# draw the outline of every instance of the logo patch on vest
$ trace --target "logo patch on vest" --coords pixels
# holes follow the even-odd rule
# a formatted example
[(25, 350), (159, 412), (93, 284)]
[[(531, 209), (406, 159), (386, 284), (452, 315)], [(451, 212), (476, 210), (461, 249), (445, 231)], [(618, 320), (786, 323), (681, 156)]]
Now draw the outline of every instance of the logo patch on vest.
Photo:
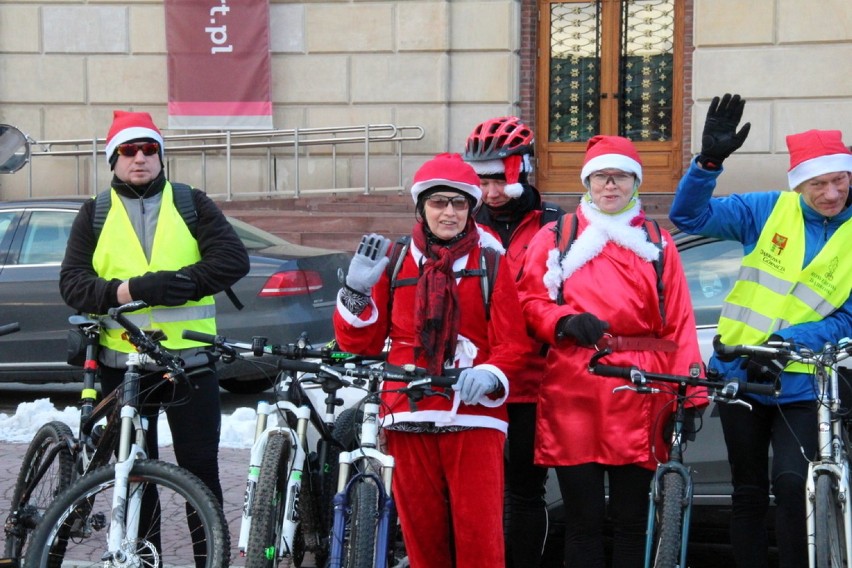
[(772, 252), (777, 255), (781, 254), (785, 248), (788, 240), (789, 239), (785, 236), (775, 233), (772, 239)]

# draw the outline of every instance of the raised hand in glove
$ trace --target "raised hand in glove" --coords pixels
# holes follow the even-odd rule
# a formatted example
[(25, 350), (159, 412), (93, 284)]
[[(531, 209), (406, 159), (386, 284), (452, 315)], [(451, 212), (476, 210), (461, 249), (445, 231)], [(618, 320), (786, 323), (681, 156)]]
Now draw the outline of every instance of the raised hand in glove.
[(477, 403), (481, 397), (494, 391), (499, 387), (500, 383), (496, 375), (487, 370), (472, 368), (467, 368), (461, 372), (457, 381), (453, 386), (453, 389), (458, 392), (462, 402), (469, 405)]
[(369, 296), (372, 288), (379, 279), (389, 261), (387, 254), (388, 250), (391, 245), (391, 240), (381, 235), (375, 234), (363, 236), (356, 252), (351, 261), (345, 281), (346, 286), (355, 291), (364, 295)]
[(557, 324), (557, 337), (569, 337), (574, 339), (578, 345), (585, 347), (591, 347), (602, 338), (605, 331), (609, 328), (609, 324), (605, 321), (601, 320), (591, 313), (582, 313), (575, 315), (561, 318)]
[(725, 94), (721, 99), (714, 97), (708, 110), (703, 130), (701, 151), (697, 159), (703, 168), (709, 170), (718, 170), (721, 166), (722, 162), (743, 144), (750, 130), (750, 123), (745, 123), (738, 133), (736, 129), (742, 117), (745, 101), (738, 95)]
[(143, 300), (147, 305), (177, 306), (182, 305), (191, 300), (197, 299), (197, 287), (193, 280), (186, 274), (180, 271), (159, 271), (147, 273), (141, 276), (130, 278), (128, 284), (131, 297), (135, 300)]

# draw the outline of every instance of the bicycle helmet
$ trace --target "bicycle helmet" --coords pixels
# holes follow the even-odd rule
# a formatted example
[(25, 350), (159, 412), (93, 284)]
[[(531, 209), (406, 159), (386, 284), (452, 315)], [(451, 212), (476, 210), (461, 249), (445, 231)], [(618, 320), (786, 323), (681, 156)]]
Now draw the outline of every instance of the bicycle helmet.
[(463, 156), (466, 161), (481, 161), (501, 159), (514, 155), (533, 155), (534, 133), (516, 117), (510, 116), (491, 119), (477, 125), (468, 138)]

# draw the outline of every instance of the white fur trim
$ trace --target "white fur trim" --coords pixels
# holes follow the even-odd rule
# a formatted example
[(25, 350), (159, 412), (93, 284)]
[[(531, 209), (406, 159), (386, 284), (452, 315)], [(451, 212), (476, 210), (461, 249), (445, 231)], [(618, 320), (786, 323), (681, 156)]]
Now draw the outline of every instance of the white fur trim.
[(802, 162), (788, 172), (788, 179), (790, 190), (794, 189), (804, 182), (821, 175), (835, 172), (852, 171), (852, 154), (834, 154), (814, 158)]
[(632, 208), (616, 215), (609, 215), (596, 210), (585, 201), (581, 201), (580, 208), (589, 223), (576, 239), (562, 261), (558, 264), (559, 250), (556, 246), (549, 251), (546, 265), (548, 269), (543, 278), (543, 282), (552, 300), (556, 300), (560, 284), (592, 259), (599, 255), (608, 242), (612, 241), (622, 247), (632, 251), (647, 262), (655, 261), (661, 252), (655, 244), (650, 242), (642, 226), (631, 226), (630, 222), (641, 210), (641, 202), (637, 199)]
[(502, 159), (495, 159), (497, 160), (473, 161), (468, 162), (478, 175), (493, 175), (505, 173), (504, 163)]
[(144, 127), (130, 127), (122, 130), (115, 134), (105, 147), (106, 158), (108, 162), (118, 145), (136, 139), (149, 138), (158, 142), (160, 146), (160, 157), (163, 158), (164, 152), (164, 142), (162, 136), (157, 131)]
[(632, 158), (622, 154), (602, 154), (591, 159), (585, 163), (581, 171), (580, 178), (585, 186), (587, 178), (594, 172), (605, 169), (616, 169), (635, 174), (639, 183), (641, 184), (642, 178), (642, 168), (641, 164)]
[(478, 207), (482, 197), (481, 187), (453, 180), (433, 178), (423, 182), (414, 183), (411, 188), (411, 193), (415, 204), (417, 203), (419, 196), (422, 192), (437, 186), (447, 186), (462, 192), (474, 198)]
[(483, 248), (490, 248), (498, 251), (501, 255), (505, 255), (506, 250), (501, 243), (495, 236), (478, 225), (476, 225), (477, 230), (479, 233), (479, 245)]
[(507, 184), (504, 189), (504, 194), (511, 198), (516, 198), (520, 197), (523, 193), (523, 185), (519, 183), (513, 184)]

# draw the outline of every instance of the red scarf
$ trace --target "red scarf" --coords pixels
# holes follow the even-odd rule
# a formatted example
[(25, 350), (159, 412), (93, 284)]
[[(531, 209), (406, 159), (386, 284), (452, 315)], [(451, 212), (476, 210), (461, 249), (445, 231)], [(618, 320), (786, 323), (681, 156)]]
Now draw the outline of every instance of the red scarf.
[(425, 263), (422, 264), (421, 274), (417, 282), (415, 307), (416, 321), (414, 352), (416, 358), (426, 357), (428, 372), (439, 375), (446, 360), (454, 358), (460, 319), (459, 301), (456, 281), (453, 275), (453, 261), (466, 255), (478, 244), (479, 235), (472, 218), (468, 218), (464, 236), (448, 245), (428, 240), (425, 231), (425, 221), (415, 225), (412, 236), (414, 244), (424, 253)]

